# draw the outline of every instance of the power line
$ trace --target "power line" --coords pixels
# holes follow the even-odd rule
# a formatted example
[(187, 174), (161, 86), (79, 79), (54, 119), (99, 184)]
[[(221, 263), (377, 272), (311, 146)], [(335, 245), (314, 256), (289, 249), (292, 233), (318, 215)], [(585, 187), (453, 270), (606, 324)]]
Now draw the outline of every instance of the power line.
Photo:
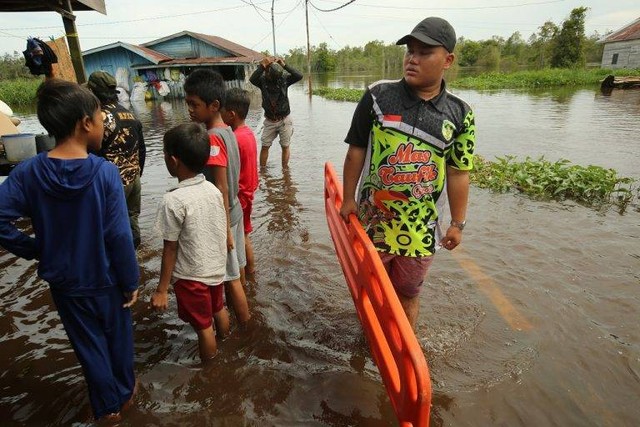
[[(415, 10), (473, 10), (492, 9), (513, 8), (525, 6), (529, 6), (550, 4), (563, 2), (567, 0), (547, 0), (549, 1), (533, 2), (516, 4), (489, 6), (452, 7), (421, 7), (399, 6), (386, 6), (357, 3), (357, 6), (381, 9), (392, 9)], [(339, 7), (341, 8), (351, 3), (355, 2), (355, 0), (350, 1), (350, 2)], [(338, 3), (334, 1), (324, 0), (330, 3)]]
[[(101, 22), (81, 24), (75, 24), (79, 26), (113, 25), (116, 24), (156, 20), (179, 17), (197, 15), (232, 10), (248, 7), (249, 5), (245, 3), (245, 4), (237, 6), (193, 12), (191, 12), (180, 14), (165, 15), (153, 17), (148, 17), (137, 19), (106, 22)], [(42, 27), (4, 28), (6, 30), (27, 30), (42, 29), (59, 28), (59, 26), (44, 26)]]
[(332, 41), (334, 42), (335, 46), (339, 48), (340, 46), (338, 42), (336, 41), (323, 24), (320, 19), (316, 12), (312, 10), (312, 12), (318, 21), (318, 22), (320, 25), (324, 30)]
[(321, 12), (331, 12), (336, 11), (345, 7), (352, 3), (353, 3), (357, 0), (350, 0), (350, 1), (335, 8), (331, 9), (321, 9), (316, 6), (310, 1), (309, 2), (313, 8)]
[(258, 7), (251, 1), (248, 2), (244, 0), (240, 0), (241, 2), (246, 4), (254, 8), (258, 15), (266, 22), (268, 22), (268, 18), (267, 20), (260, 12), (261, 11), (268, 13), (270, 13), (269, 11), (265, 11), (262, 9), (261, 9)]
[[(276, 29), (280, 28), (280, 27), (286, 20), (297, 7), (301, 4), (302, 0), (298, 0), (298, 1), (294, 7), (287, 14), (282, 20), (276, 27)], [(253, 49), (261, 43), (268, 37), (272, 35), (272, 31), (268, 32), (268, 33), (252, 46), (251, 45), (250, 49)]]
[(0, 30), (0, 33), (5, 35), (5, 37), (10, 37), (24, 39), (24, 37), (23, 37), (8, 33), (4, 31)]

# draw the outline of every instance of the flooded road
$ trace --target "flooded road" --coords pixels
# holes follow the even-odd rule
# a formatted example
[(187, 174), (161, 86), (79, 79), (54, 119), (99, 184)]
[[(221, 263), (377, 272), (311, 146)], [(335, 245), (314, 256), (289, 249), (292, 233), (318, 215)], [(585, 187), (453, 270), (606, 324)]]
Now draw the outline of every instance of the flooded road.
[[(612, 211), (600, 212), (568, 202), (540, 202), (515, 194), (498, 194), (472, 187), (464, 244), (453, 252), (439, 253), (422, 292), (417, 334), (429, 364), (433, 388), (432, 426), (636, 426), (640, 417), (640, 212), (631, 208), (624, 216)], [(149, 157), (143, 178), (142, 244), (138, 254), (142, 270), (142, 302), (134, 307), (137, 373), (142, 386), (137, 405), (122, 425), (167, 426), (239, 425), (392, 426), (398, 424), (364, 339), (327, 230), (322, 195), (324, 161), (331, 161), (340, 174), (346, 147), (343, 141), (355, 104), (308, 98), (301, 83), (290, 89), (295, 130), (289, 172), (281, 171), (279, 147), (274, 144), (255, 199), (252, 236), (257, 260), (257, 283), (247, 289), (254, 323), (247, 333), (236, 332), (220, 345), (220, 354), (209, 369), (198, 368), (196, 335), (178, 319), (173, 297), (168, 312), (158, 315), (146, 303), (159, 278), (161, 242), (152, 229), (156, 206), (164, 191), (175, 182), (165, 171), (160, 140), (167, 129), (189, 119), (182, 102), (133, 106), (144, 125)], [(506, 154), (556, 159), (615, 168), (621, 175), (640, 178), (640, 91), (615, 91), (607, 98), (590, 89), (536, 93), (455, 91), (476, 109), (478, 153), (489, 159)], [(58, 319), (45, 283), (35, 276), (36, 265), (0, 251), (0, 418), (2, 426), (65, 425), (83, 422), (89, 409), (82, 375)], [(247, 122), (258, 133), (261, 114), (256, 101)], [(39, 130), (34, 116), (25, 117), (23, 130)]]

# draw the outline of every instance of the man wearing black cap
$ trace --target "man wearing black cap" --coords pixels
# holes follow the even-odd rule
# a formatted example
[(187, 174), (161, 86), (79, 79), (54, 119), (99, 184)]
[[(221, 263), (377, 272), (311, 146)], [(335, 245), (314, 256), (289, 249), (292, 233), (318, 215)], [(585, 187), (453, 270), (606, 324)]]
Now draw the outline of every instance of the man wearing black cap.
[(95, 71), (89, 76), (87, 87), (100, 99), (104, 122), (104, 135), (101, 149), (97, 154), (114, 163), (118, 167), (124, 188), (130, 223), (135, 247), (139, 246), (141, 240), (138, 219), (141, 208), (141, 184), (140, 179), (144, 167), (146, 151), (141, 124), (131, 112), (117, 102), (117, 91), (115, 77), (104, 71)]
[[(410, 323), (415, 330), (419, 309), (419, 292), (436, 250), (441, 247), (451, 250), (460, 244), (465, 225), (469, 184), (469, 172), (472, 168), (475, 143), (474, 115), (469, 105), (445, 89), (444, 72), (453, 64), (456, 39), (455, 31), (445, 19), (430, 17), (423, 20), (407, 35), (396, 42), (407, 47), (403, 63), (404, 78), (397, 81), (380, 81), (369, 86), (355, 110), (350, 129), (345, 139), (349, 146), (344, 165), (344, 198), (341, 213), (346, 221), (352, 212), (358, 216), (379, 253)], [(451, 218), (444, 234), (440, 228), (447, 197)]]

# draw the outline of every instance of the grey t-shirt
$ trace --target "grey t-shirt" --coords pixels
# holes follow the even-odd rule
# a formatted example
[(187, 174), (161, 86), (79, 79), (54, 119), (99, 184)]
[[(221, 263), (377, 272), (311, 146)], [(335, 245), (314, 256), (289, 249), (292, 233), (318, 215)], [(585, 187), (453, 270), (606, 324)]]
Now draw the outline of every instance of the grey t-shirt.
[(222, 139), (226, 147), (227, 155), (227, 172), (229, 203), (231, 226), (235, 226), (242, 220), (243, 216), (242, 209), (238, 199), (240, 166), (240, 156), (237, 141), (235, 135), (230, 127), (222, 128), (215, 127), (208, 130), (209, 135), (214, 135)]

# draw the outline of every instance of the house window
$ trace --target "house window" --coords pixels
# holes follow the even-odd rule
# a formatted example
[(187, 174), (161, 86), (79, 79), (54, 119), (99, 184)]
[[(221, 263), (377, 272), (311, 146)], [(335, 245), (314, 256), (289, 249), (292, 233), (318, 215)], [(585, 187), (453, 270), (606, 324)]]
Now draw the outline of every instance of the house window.
[(613, 53), (612, 60), (611, 64), (613, 65), (617, 64), (618, 60), (618, 55), (620, 54), (616, 53), (614, 55)]

